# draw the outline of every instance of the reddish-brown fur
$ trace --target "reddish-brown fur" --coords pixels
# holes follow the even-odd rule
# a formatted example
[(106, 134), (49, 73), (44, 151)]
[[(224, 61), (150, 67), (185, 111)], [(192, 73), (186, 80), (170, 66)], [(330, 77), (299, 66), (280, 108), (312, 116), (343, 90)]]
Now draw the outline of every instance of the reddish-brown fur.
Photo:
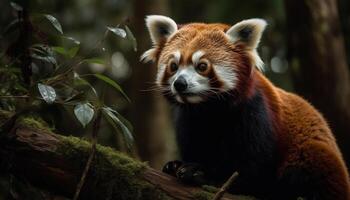
[[(169, 39), (167, 43), (159, 44), (155, 51), (154, 55), (158, 63), (162, 63), (166, 62), (174, 51), (180, 50), (182, 55), (181, 64), (191, 63), (191, 56), (196, 50), (204, 49), (206, 53), (204, 57), (210, 59), (211, 64), (215, 64), (225, 61), (230, 63), (234, 70), (238, 75), (238, 82), (235, 88), (232, 92), (236, 95), (238, 101), (244, 101), (252, 96), (255, 91), (260, 91), (265, 101), (267, 110), (273, 125), (274, 132), (280, 153), (282, 158), (279, 164), (278, 175), (283, 178), (285, 170), (291, 167), (299, 167), (309, 169), (319, 177), (324, 177), (320, 186), (320, 194), (324, 194), (324, 199), (329, 199), (328, 195), (332, 195), (332, 198), (342, 200), (350, 200), (350, 185), (349, 176), (340, 151), (337, 146), (336, 141), (327, 123), (320, 113), (311, 105), (299, 96), (290, 93), (278, 88), (265, 78), (263, 74), (254, 67), (254, 61), (251, 52), (245, 49), (244, 44), (237, 43), (233, 44), (224, 36), (229, 27), (228, 25), (220, 24), (207, 24), (195, 23), (181, 26), (177, 33)], [(211, 69), (207, 75), (216, 78), (215, 72)], [(171, 75), (167, 71), (163, 79), (164, 83)], [(216, 83), (215, 87), (221, 87), (220, 80), (215, 80), (212, 84)], [(334, 194), (329, 194), (330, 190)]]

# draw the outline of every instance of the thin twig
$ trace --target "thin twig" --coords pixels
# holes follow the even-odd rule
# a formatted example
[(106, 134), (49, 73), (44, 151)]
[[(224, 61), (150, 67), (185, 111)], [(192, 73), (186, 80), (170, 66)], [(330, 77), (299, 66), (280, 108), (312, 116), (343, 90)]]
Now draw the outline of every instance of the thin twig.
[(92, 147), (91, 152), (90, 154), (84, 170), (80, 180), (77, 186), (75, 194), (73, 200), (77, 200), (79, 197), (79, 195), (83, 186), (85, 182), (86, 177), (89, 170), (96, 151), (97, 135), (100, 128), (101, 115), (101, 111), (99, 110), (98, 109), (96, 120), (95, 120), (93, 125), (92, 140)]
[(215, 195), (212, 200), (220, 200), (222, 198), (224, 194), (227, 190), (237, 178), (239, 175), (239, 174), (236, 170), (231, 176), (224, 184)]
[(0, 96), (0, 98), (29, 98), (29, 96), (27, 95), (16, 96), (10, 95), (3, 95), (5, 96)]

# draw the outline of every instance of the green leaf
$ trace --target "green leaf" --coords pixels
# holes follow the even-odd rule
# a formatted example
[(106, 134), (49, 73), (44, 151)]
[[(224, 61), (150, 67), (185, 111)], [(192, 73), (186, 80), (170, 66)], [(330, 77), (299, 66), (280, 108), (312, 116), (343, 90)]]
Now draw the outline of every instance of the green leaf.
[(62, 55), (67, 56), (68, 55), (67, 50), (63, 47), (58, 46), (54, 46), (53, 48), (52, 46), (52, 50), (57, 53)]
[(35, 44), (30, 47), (31, 53), (31, 57), (34, 59), (40, 60), (51, 64), (55, 66), (53, 67), (57, 67), (57, 62), (52, 49), (51, 47), (43, 44)]
[(131, 132), (127, 126), (119, 119), (117, 115), (115, 115), (116, 111), (108, 107), (103, 107), (102, 109), (103, 113), (107, 120), (117, 132), (118, 130), (117, 126), (118, 127), (120, 127), (122, 131), (121, 131), (123, 135), (124, 141), (125, 141), (128, 148), (129, 149), (131, 149), (134, 141), (134, 139)]
[(77, 118), (79, 121), (83, 126), (83, 127), (87, 127), (85, 126), (90, 123), (93, 118), (94, 114), (94, 110), (91, 105), (92, 104), (86, 103), (82, 104), (78, 104), (74, 109), (74, 113)]
[[(52, 47), (52, 50), (57, 53), (62, 55), (68, 58), (74, 58), (77, 54), (79, 52), (80, 46), (80, 41), (77, 40), (71, 37), (61, 36), (62, 39), (64, 39), (63, 42), (63, 44), (67, 44), (65, 45)], [(66, 40), (70, 41), (68, 42), (68, 44)]]
[(76, 93), (69, 97), (68, 97), (64, 100), (64, 104), (67, 105), (77, 105), (81, 103), (82, 101), (86, 100), (86, 98), (85, 94), (82, 92), (78, 93)]
[(47, 45), (43, 44), (33, 44), (30, 49), (35, 52), (42, 56), (44, 56), (48, 55), (53, 56), (53, 53), (51, 47)]
[(110, 107), (106, 107), (106, 109), (110, 110), (112, 112), (122, 121), (124, 125), (126, 125), (128, 129), (132, 132), (133, 131), (133, 127), (131, 123), (125, 118), (117, 111), (114, 109)]
[(62, 34), (63, 34), (62, 28), (61, 25), (57, 19), (51, 15), (45, 14), (44, 16), (49, 20), (56, 30)]
[(20, 28), (21, 27), (20, 24), (21, 23), (24, 21), (21, 19), (16, 19), (14, 20), (3, 29), (2, 34), (4, 35), (8, 33), (10, 33), (15, 30)]
[(107, 29), (113, 33), (120, 37), (125, 38), (127, 34), (124, 29), (116, 27), (115, 28), (107, 26)]
[(92, 63), (97, 64), (105, 64), (104, 60), (100, 58), (88, 58), (90, 59), (85, 59), (83, 60), (84, 62), (94, 64)]
[(18, 4), (14, 2), (10, 2), (10, 4), (13, 9), (17, 11), (22, 11), (23, 10), (22, 6), (21, 6)]
[(101, 74), (92, 74), (96, 77), (101, 80), (110, 85), (120, 92), (127, 100), (128, 101), (130, 102), (130, 99), (129, 98), (120, 86), (113, 80), (108, 77)]
[(57, 47), (52, 47), (52, 50), (57, 53), (65, 56), (71, 58), (75, 57), (77, 53), (79, 50), (79, 46), (73, 47), (68, 50), (63, 47), (55, 46)]
[(45, 101), (49, 104), (53, 103), (55, 101), (56, 97), (56, 93), (53, 87), (39, 83), (38, 84), (38, 88), (41, 95), (44, 100)]
[(75, 46), (77, 47), (73, 47), (68, 50), (68, 56), (71, 58), (75, 57), (79, 50), (79, 46)]
[(137, 43), (136, 39), (131, 31), (128, 26), (125, 25), (125, 29), (129, 40), (131, 40), (133, 48), (136, 53), (137, 50)]
[(53, 64), (53, 65), (57, 65), (56, 59), (52, 56), (48, 55), (42, 56), (34, 53), (30, 56), (33, 58), (47, 62)]
[(74, 44), (79, 45), (80, 45), (80, 41), (76, 40), (75, 38), (66, 36), (62, 36), (63, 39), (64, 37), (64, 39), (72, 41)]
[(79, 74), (75, 73), (74, 74), (74, 85), (79, 87), (80, 86), (88, 86), (94, 94), (96, 96), (98, 96), (96, 91), (94, 87), (86, 80), (80, 77)]
[(21, 84), (17, 82), (12, 86), (17, 90), (23, 92), (28, 92), (28, 89), (21, 85)]

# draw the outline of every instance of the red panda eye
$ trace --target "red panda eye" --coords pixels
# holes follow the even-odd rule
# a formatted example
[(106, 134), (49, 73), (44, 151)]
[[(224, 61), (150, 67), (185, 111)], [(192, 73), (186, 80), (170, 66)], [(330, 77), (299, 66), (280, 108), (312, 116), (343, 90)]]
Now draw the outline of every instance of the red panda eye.
[(199, 63), (196, 68), (199, 72), (204, 72), (208, 69), (208, 65), (205, 63)]
[(170, 66), (170, 71), (173, 72), (177, 71), (178, 69), (178, 65), (175, 63), (171, 63)]

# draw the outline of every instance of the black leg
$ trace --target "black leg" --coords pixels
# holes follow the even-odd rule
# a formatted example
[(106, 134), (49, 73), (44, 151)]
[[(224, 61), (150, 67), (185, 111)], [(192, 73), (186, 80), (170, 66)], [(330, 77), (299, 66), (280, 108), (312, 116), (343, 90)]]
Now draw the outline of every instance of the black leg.
[(205, 176), (205, 173), (203, 167), (202, 168), (199, 164), (193, 163), (186, 163), (182, 165), (181, 166), (178, 170), (177, 169), (176, 175), (179, 180), (187, 184), (196, 185), (202, 185), (207, 183)]
[(199, 164), (193, 163), (184, 163), (180, 161), (176, 160), (168, 162), (162, 169), (163, 172), (168, 174), (177, 178), (182, 182), (187, 184), (196, 185), (202, 185), (206, 183), (207, 183), (205, 176), (204, 170)]
[(170, 161), (163, 166), (162, 170), (163, 172), (172, 176), (177, 177), (176, 173), (178, 170), (183, 164), (183, 162), (178, 160), (173, 160), (175, 161)]

